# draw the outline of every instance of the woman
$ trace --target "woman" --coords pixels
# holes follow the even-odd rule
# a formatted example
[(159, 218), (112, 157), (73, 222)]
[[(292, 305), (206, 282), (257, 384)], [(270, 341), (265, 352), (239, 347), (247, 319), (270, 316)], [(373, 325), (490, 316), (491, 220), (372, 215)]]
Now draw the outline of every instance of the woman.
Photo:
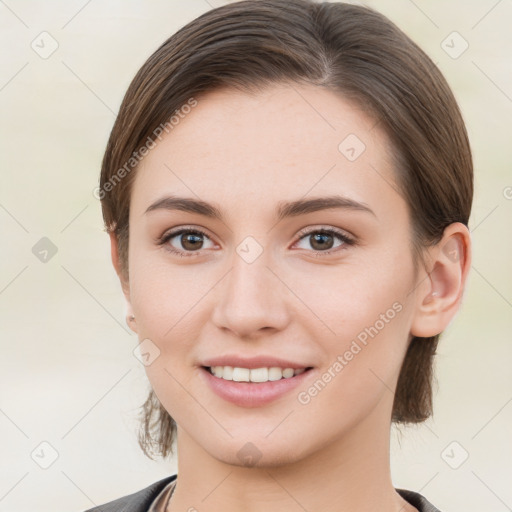
[(312, 1), (246, 0), (211, 10), (172, 35), (142, 66), (128, 89), (111, 134), (102, 165), (99, 194), (112, 249), (112, 260), (129, 307), (128, 324), (139, 336), (141, 355), (152, 389), (145, 404), (140, 445), (148, 456), (178, 453), (178, 472), (144, 489), (93, 510), (167, 511), (328, 511), (434, 512), (438, 509), (418, 492), (394, 488), (390, 477), (389, 446), (391, 423), (420, 423), (432, 414), (432, 367), (439, 336), (458, 311), (470, 264), (469, 218), (473, 194), (471, 154), (465, 127), (455, 100), (443, 76), (424, 52), (383, 15), (362, 6)]

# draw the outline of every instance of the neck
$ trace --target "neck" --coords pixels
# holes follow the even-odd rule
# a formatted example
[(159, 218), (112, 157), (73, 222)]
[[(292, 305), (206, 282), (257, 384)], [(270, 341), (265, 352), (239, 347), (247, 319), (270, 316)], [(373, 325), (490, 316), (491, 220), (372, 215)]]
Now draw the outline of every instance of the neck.
[(376, 512), (418, 512), (397, 493), (391, 481), (389, 455), (390, 421), (384, 421), (388, 412), (385, 407), (377, 408), (361, 422), (353, 426), (328, 445), (320, 447), (308, 440), (312, 452), (296, 460), (296, 454), (289, 455), (290, 461), (281, 456), (270, 465), (249, 467), (228, 463), (213, 457), (183, 430), (178, 427), (178, 476), (175, 490), (167, 511), (198, 510), (210, 512), (232, 512), (243, 510), (250, 512), (271, 512), (299, 510), (321, 510), (325, 512)]

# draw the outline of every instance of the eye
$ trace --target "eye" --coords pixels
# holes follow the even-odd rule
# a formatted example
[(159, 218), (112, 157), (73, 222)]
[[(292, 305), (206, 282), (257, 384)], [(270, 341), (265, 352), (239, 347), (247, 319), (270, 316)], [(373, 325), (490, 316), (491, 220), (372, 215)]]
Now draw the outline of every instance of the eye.
[[(323, 228), (301, 230), (299, 242), (304, 242), (310, 245), (316, 252), (315, 256), (320, 256), (327, 255), (338, 252), (349, 246), (355, 245), (356, 241), (343, 232), (333, 228)], [(341, 242), (335, 247), (334, 245), (336, 237)]]
[[(349, 246), (355, 245), (356, 241), (345, 233), (336, 229), (323, 227), (314, 229), (304, 229), (299, 232), (299, 240), (296, 244), (304, 242), (310, 244), (314, 251), (314, 256), (323, 256), (338, 252)], [(213, 244), (207, 234), (199, 228), (192, 228), (182, 228), (165, 233), (159, 240), (158, 244), (162, 246), (168, 251), (179, 256), (184, 257), (197, 256), (202, 254), (202, 250), (209, 247), (204, 247), (204, 237)], [(334, 244), (337, 238), (339, 242), (337, 246)], [(177, 248), (175, 244), (179, 244)]]
[[(197, 228), (183, 228), (165, 233), (160, 239), (158, 243), (170, 252), (185, 257), (201, 255), (201, 249), (205, 249), (203, 237), (211, 241), (205, 232)], [(173, 239), (177, 239), (176, 243), (182, 247), (177, 248), (171, 244)]]

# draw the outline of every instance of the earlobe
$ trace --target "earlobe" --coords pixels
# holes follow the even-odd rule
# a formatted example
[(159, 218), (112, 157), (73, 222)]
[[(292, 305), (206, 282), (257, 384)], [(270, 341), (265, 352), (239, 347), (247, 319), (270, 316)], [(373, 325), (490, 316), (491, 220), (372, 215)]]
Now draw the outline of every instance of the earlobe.
[(419, 337), (430, 337), (439, 334), (447, 327), (454, 317), (460, 306), (465, 284), (471, 261), (471, 242), (469, 232), (466, 226), (461, 223), (453, 223), (446, 228), (440, 242), (428, 250), (430, 259), (429, 268), (432, 269), (421, 276), (422, 282), (418, 287), (416, 309), (411, 328), (411, 335)]

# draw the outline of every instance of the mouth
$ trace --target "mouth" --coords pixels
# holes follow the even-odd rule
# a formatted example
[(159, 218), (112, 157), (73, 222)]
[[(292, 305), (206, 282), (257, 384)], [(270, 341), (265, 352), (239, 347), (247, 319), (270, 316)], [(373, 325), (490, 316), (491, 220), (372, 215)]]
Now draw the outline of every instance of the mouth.
[(315, 372), (313, 367), (297, 368), (266, 367), (258, 368), (251, 368), (224, 366), (200, 366), (200, 376), (212, 392), (220, 398), (237, 406), (246, 408), (259, 407), (269, 404), (279, 398), (286, 399), (293, 390), (310, 379)]
[(220, 379), (237, 382), (258, 383), (274, 382), (284, 379), (289, 379), (308, 371), (314, 367), (296, 368), (272, 367), (250, 368), (227, 366), (202, 366), (203, 369), (207, 371), (212, 375)]

